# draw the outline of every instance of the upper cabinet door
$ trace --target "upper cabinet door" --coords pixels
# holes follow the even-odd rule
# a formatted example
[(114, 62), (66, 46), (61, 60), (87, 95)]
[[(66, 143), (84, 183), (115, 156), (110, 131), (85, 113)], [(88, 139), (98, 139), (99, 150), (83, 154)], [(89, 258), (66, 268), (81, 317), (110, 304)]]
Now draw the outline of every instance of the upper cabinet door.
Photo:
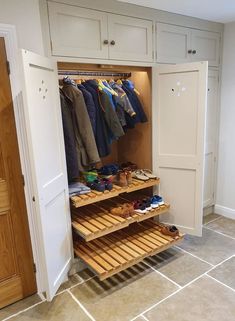
[(164, 222), (176, 225), (183, 231), (190, 234), (201, 236), (202, 230), (203, 196), (204, 141), (207, 88), (207, 62), (198, 62), (179, 65), (167, 66), (159, 66), (154, 73), (156, 77), (155, 85), (153, 89), (153, 98), (157, 103), (156, 110), (153, 114), (153, 144), (154, 148), (153, 155), (156, 155), (153, 162), (154, 168), (161, 179), (160, 193), (171, 206), (168, 214), (164, 214), (161, 218)]
[(122, 60), (139, 61), (153, 61), (153, 50), (152, 39), (153, 35), (152, 30), (152, 21), (135, 18), (125, 16), (108, 14), (108, 18), (109, 40), (109, 58), (112, 59)]
[(79, 7), (50, 2), (48, 3), (49, 13), (49, 19), (52, 47), (52, 54), (58, 56), (78, 57), (95, 58), (99, 58), (108, 59), (108, 41), (107, 18), (107, 14), (102, 12), (88, 9), (79, 8)]
[(46, 58), (24, 50), (22, 50), (24, 85), (24, 110), (29, 149), (32, 178), (33, 179), (34, 201), (36, 212), (36, 221), (38, 237), (40, 241), (40, 246), (39, 251), (43, 268), (42, 272), (47, 299), (51, 300), (59, 287), (66, 278), (69, 269), (71, 265), (72, 254), (71, 247), (71, 227), (69, 207), (68, 185), (67, 180), (65, 156), (59, 94), (57, 68), (55, 63)]
[(218, 66), (219, 64), (220, 48), (220, 33), (202, 31), (198, 30), (193, 30), (192, 33), (192, 61), (208, 61), (209, 66)]
[(191, 54), (187, 52), (191, 49), (191, 30), (188, 28), (180, 27), (172, 25), (161, 23), (157, 23), (156, 30), (156, 47), (157, 49), (156, 54), (157, 58), (157, 62), (162, 63), (180, 63), (187, 62), (191, 61)]

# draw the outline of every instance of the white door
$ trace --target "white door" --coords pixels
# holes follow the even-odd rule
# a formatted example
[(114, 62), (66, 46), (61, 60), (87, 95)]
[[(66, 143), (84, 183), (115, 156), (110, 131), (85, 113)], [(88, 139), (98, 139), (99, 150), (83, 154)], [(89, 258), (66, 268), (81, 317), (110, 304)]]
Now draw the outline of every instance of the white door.
[(208, 98), (207, 103), (206, 126), (206, 132), (205, 155), (204, 183), (204, 207), (213, 206), (214, 204), (215, 181), (216, 171), (217, 139), (218, 135), (218, 125), (217, 127), (218, 121), (218, 89), (219, 91), (218, 84), (218, 71), (213, 70), (209, 70), (208, 75)]
[(162, 63), (182, 63), (191, 61), (191, 54), (188, 52), (191, 48), (191, 29), (182, 27), (161, 23), (157, 23), (156, 28), (156, 50), (157, 62)]
[(124, 60), (137, 61), (153, 61), (153, 53), (152, 36), (153, 38), (152, 25), (153, 27), (152, 21), (119, 15), (109, 14), (108, 17), (109, 43), (109, 58), (112, 59)]
[(44, 271), (43, 272), (47, 299), (51, 300), (62, 282), (66, 279), (71, 263), (72, 254), (71, 249), (71, 228), (69, 208), (68, 186), (67, 179), (63, 136), (59, 94), (58, 85), (58, 79), (56, 63), (48, 59), (22, 49), (24, 85), (23, 97), (24, 99), (24, 109), (29, 147), (31, 170), (33, 178), (33, 187), (34, 193), (33, 198), (37, 214), (36, 218), (37, 222), (38, 236), (40, 241)]
[(155, 69), (154, 76), (156, 76), (156, 88), (153, 88), (154, 98), (157, 101), (156, 110), (153, 114), (153, 141), (154, 153), (153, 166), (161, 180), (160, 189), (160, 193), (171, 206), (168, 214), (162, 215), (161, 220), (164, 222), (176, 225), (183, 231), (187, 233), (200, 236), (202, 232), (203, 190), (204, 145), (205, 122), (207, 87), (207, 62), (200, 62), (169, 66), (160, 66)]
[(73, 6), (56, 3), (48, 2), (50, 31), (52, 50), (52, 55), (61, 56), (96, 58), (101, 58), (108, 59), (108, 40), (107, 19), (107, 15), (106, 13), (94, 10), (81, 8)]
[(219, 64), (220, 48), (220, 35), (219, 33), (196, 30), (192, 30), (192, 61), (208, 61), (209, 66), (218, 66)]

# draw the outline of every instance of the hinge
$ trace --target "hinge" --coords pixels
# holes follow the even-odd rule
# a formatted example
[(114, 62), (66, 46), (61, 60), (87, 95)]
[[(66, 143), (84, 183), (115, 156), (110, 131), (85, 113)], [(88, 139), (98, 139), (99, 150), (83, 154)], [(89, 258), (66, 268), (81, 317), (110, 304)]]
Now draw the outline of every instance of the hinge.
[(6, 63), (8, 75), (10, 75), (10, 64), (8, 60), (7, 59)]
[(212, 195), (213, 201), (214, 199), (215, 193), (213, 191)]
[(23, 186), (25, 186), (25, 179), (23, 174), (22, 173), (22, 178)]
[(214, 161), (215, 163), (217, 159), (215, 155), (214, 157)]
[(36, 265), (37, 264), (33, 263), (33, 270), (35, 274), (37, 272)]
[(53, 51), (53, 49), (52, 40), (50, 40), (51, 51)]

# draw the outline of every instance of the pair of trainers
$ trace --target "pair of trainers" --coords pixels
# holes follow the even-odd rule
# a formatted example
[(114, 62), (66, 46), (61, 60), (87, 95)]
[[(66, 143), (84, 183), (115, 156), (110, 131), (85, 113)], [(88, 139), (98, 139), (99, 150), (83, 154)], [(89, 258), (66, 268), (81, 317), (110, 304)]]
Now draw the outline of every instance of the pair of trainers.
[(112, 191), (113, 186), (112, 182), (108, 179), (104, 178), (102, 179), (98, 178), (90, 182), (87, 182), (87, 186), (91, 188), (92, 190), (96, 190), (100, 192), (104, 192), (106, 190), (110, 191), (111, 189)]
[(151, 198), (143, 198), (145, 199), (135, 201), (133, 202), (134, 208), (134, 210), (138, 213), (143, 214), (148, 213), (146, 212), (152, 210), (151, 202)]
[(121, 204), (118, 206), (110, 209), (112, 210), (110, 210), (111, 214), (112, 214), (116, 216), (120, 216), (121, 217), (126, 218), (132, 215), (134, 211), (134, 207), (133, 204), (129, 203), (123, 203), (125, 204)]
[(158, 207), (163, 205), (165, 204), (163, 199), (162, 197), (158, 195), (154, 195), (151, 199), (151, 205), (153, 209), (158, 208)]

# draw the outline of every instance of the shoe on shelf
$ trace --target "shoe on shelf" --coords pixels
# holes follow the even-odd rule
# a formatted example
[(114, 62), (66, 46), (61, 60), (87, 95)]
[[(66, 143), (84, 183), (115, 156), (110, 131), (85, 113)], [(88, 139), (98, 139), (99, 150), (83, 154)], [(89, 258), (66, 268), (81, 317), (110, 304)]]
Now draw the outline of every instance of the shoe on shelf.
[(141, 170), (135, 170), (134, 172), (133, 170), (132, 177), (140, 180), (145, 181), (149, 180), (149, 177), (145, 175), (145, 173)]
[(134, 209), (137, 213), (144, 214), (147, 212), (146, 205), (142, 202), (140, 200), (138, 201), (134, 201), (133, 206), (134, 204)]
[(151, 205), (152, 209), (155, 209), (159, 207), (159, 204), (157, 199), (154, 195), (151, 199)]
[(144, 169), (142, 170), (145, 175), (150, 179), (156, 179), (157, 177), (158, 176), (154, 175), (150, 169)]
[(165, 204), (165, 203), (162, 197), (158, 195), (154, 195), (152, 198), (152, 202), (154, 203), (154, 202), (158, 204), (160, 206)]
[(137, 169), (138, 168), (136, 164), (131, 162), (126, 162), (121, 164), (121, 168), (125, 170), (126, 169), (133, 171)]
[(170, 237), (175, 237), (179, 235), (179, 230), (174, 226), (162, 226), (161, 228), (161, 232), (163, 235), (172, 236)]
[(127, 184), (129, 185), (132, 184), (132, 174), (131, 170), (127, 170), (126, 173)]
[(148, 211), (152, 210), (151, 202), (151, 198), (149, 196), (148, 198), (144, 198), (142, 201), (144, 205), (145, 203), (146, 209)]
[(108, 164), (110, 165), (106, 165), (102, 167), (98, 170), (99, 174), (102, 175), (108, 176), (109, 175), (116, 175), (119, 169), (119, 166), (116, 164)]
[(103, 180), (98, 179), (95, 179), (94, 181), (86, 183), (88, 184), (86, 185), (92, 189), (92, 190), (96, 190), (100, 192), (104, 192), (105, 188), (105, 183), (101, 181)]
[(125, 203), (121, 205), (123, 206), (122, 207), (128, 211), (130, 217), (134, 212), (134, 207), (132, 203)]
[(102, 182), (104, 183), (105, 187), (106, 190), (111, 191), (113, 187), (113, 185), (111, 180), (106, 178), (102, 178), (101, 181)]
[(88, 171), (82, 172), (82, 174), (86, 182), (92, 182), (96, 179), (98, 178), (98, 174), (97, 171), (93, 170), (92, 171)]
[(122, 205), (110, 209), (111, 214), (116, 215), (114, 216), (119, 216), (123, 218), (125, 218), (129, 217), (129, 209), (126, 209), (128, 208), (122, 206)]
[(114, 179), (115, 184), (116, 184), (122, 187), (127, 187), (128, 185), (127, 179), (127, 175), (125, 171), (119, 171), (116, 176), (115, 181)]

